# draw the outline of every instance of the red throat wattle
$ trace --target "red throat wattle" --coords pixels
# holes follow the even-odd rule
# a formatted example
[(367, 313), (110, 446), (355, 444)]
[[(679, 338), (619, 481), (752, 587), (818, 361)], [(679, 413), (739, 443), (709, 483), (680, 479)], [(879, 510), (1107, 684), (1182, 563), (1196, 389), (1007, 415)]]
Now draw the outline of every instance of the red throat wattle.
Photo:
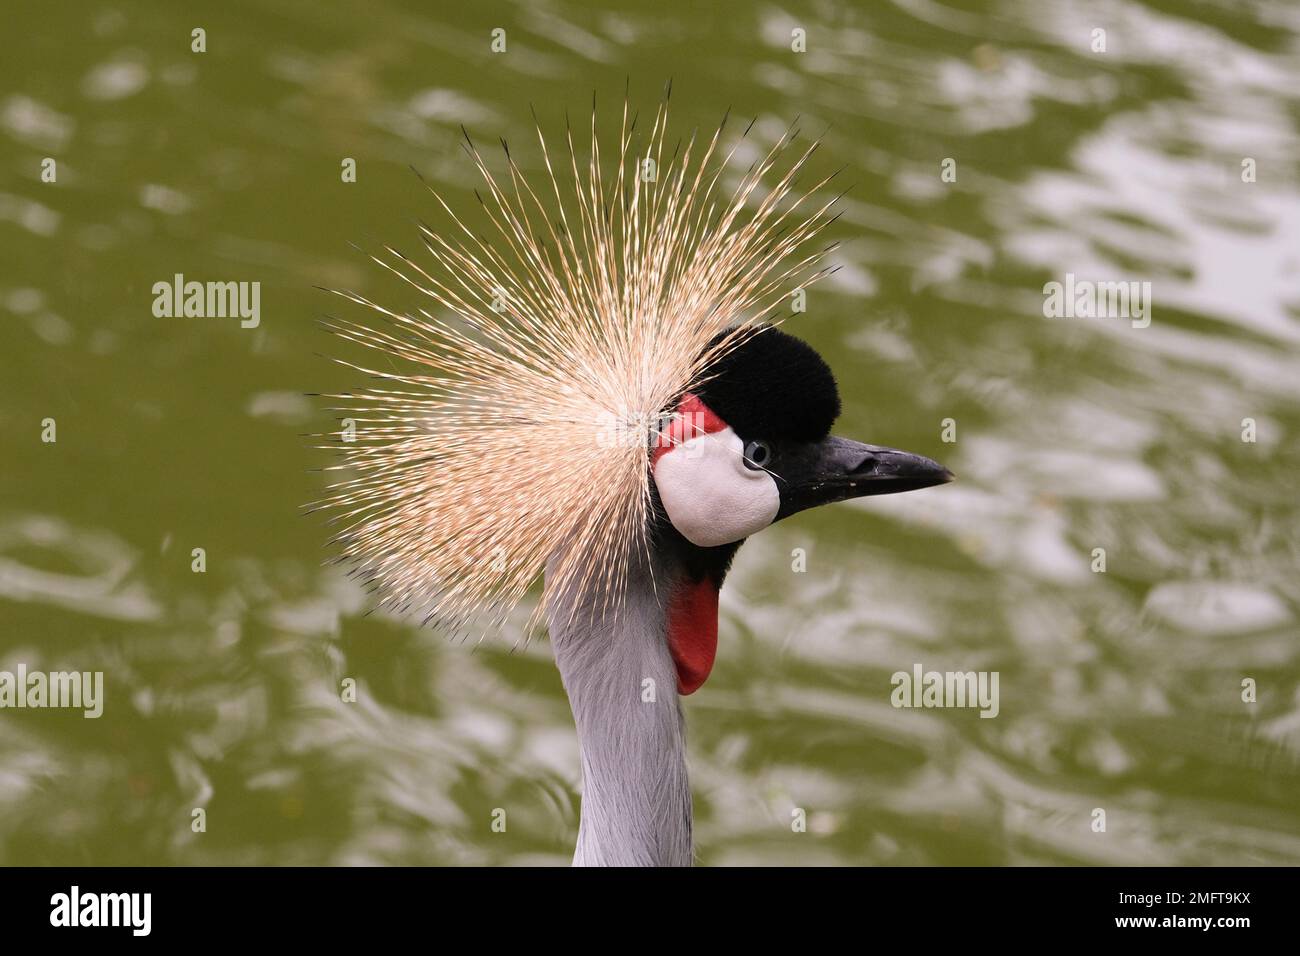
[[(677, 688), (680, 695), (688, 695), (699, 689), (709, 676), (716, 656), (717, 642), (719, 585), (707, 578), (697, 581), (682, 581), (676, 588), (667, 608), (667, 639), (677, 672)], [(697, 395), (687, 392), (677, 406), (676, 414), (663, 432), (653, 452), (652, 463), (657, 463), (660, 457), (695, 437), (722, 431), (728, 426)]]
[(708, 578), (697, 582), (686, 581), (679, 584), (670, 600), (667, 613), (667, 639), (677, 672), (677, 687), (680, 695), (688, 695), (700, 688), (710, 674), (716, 654), (717, 642), (719, 588)]

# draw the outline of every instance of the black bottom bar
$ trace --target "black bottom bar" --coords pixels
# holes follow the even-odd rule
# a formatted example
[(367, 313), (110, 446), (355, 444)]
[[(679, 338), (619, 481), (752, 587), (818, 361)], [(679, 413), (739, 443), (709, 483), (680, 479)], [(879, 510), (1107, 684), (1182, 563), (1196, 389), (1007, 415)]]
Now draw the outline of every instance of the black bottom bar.
[(538, 946), (578, 939), (574, 934), (616, 923), (618, 939), (650, 939), (665, 929), (679, 937), (694, 920), (737, 937), (785, 924), (868, 939), (871, 934), (921, 933), (925, 939), (1029, 940), (1090, 938), (1100, 935), (1138, 940), (1203, 938), (1229, 944), (1261, 932), (1271, 937), (1294, 926), (1296, 871), (1288, 869), (864, 869), (659, 871), (383, 869), (0, 869), (0, 905), (6, 942), (35, 937), (91, 942), (142, 939), (212, 943), (275, 939), (332, 942), (401, 933), (434, 945), (470, 936), (483, 944), (510, 930), (533, 935)]

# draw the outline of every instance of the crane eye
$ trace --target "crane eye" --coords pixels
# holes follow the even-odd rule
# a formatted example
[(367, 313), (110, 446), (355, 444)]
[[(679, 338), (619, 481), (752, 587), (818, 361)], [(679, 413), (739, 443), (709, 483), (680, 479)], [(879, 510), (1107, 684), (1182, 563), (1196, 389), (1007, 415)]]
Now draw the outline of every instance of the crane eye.
[(744, 464), (752, 470), (761, 470), (771, 458), (771, 448), (763, 441), (751, 441), (744, 446), (743, 454)]

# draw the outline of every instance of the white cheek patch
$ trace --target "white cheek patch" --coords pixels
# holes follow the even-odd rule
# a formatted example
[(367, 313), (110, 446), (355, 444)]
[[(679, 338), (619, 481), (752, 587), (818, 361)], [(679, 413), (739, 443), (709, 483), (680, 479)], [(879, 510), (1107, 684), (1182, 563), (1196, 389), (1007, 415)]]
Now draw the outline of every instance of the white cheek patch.
[(729, 427), (720, 431), (699, 435), (662, 454), (654, 466), (653, 473), (660, 498), (673, 525), (689, 542), (701, 547), (712, 547), (737, 541), (761, 530), (774, 520), (780, 505), (779, 492), (775, 482), (766, 471), (749, 468), (743, 461), (743, 442)]

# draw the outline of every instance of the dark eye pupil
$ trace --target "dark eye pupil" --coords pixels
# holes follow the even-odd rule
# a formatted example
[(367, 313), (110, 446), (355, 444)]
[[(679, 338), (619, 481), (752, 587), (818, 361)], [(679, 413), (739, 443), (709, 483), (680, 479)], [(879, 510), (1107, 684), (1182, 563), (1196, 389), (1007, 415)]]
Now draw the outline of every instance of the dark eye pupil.
[(746, 446), (743, 453), (746, 465), (752, 468), (757, 468), (765, 465), (772, 455), (768, 445), (760, 441), (751, 441)]

